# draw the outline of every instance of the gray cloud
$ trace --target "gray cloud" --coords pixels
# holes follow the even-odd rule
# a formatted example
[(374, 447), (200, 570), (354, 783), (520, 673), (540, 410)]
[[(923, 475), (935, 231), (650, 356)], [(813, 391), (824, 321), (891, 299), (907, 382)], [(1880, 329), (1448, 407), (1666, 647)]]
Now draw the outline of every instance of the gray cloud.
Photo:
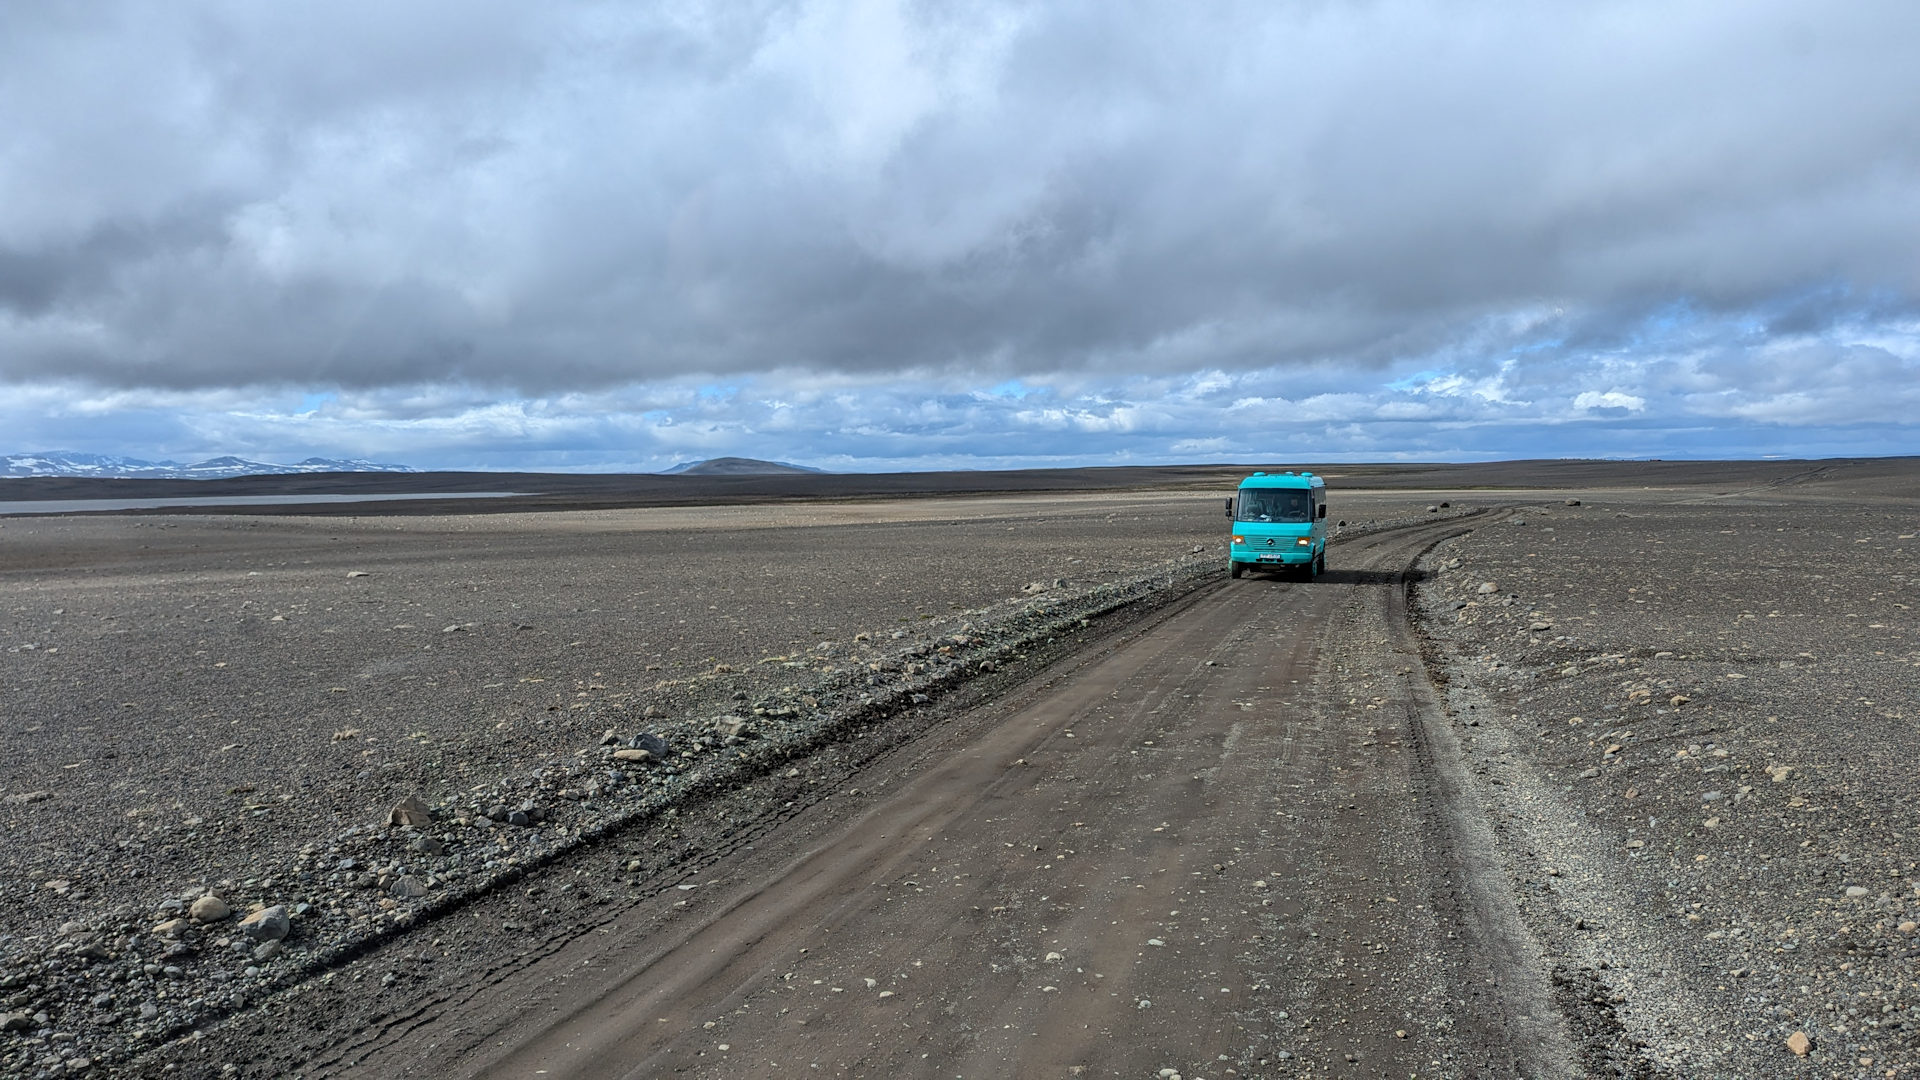
[(1839, 350), (1911, 328), (1920, 287), (1919, 9), (1908, 3), (1605, 3), (1575, 7), (1494, 2), (950, 5), (851, 0), (841, 4), (126, 4), (75, 15), (44, 5), (11, 5), (0, 20), (0, 374), (18, 385), (65, 377), (109, 387), (335, 386), (363, 390), (448, 382), (543, 396), (679, 377), (784, 372), (1134, 375), (1424, 363), (1481, 379), (1519, 354), (1516, 395), (1621, 352), (1705, 350), (1764, 379), (1754, 347), (1811, 337)]

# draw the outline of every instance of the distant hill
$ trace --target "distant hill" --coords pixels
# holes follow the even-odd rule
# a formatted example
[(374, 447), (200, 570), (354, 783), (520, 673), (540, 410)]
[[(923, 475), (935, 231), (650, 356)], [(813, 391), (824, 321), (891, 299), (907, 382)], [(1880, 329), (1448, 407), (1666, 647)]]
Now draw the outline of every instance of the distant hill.
[(664, 471), (665, 475), (718, 476), (774, 475), (783, 474), (823, 474), (825, 470), (781, 462), (738, 457), (721, 457), (702, 461), (684, 462)]
[(223, 479), (243, 476), (330, 473), (410, 473), (418, 471), (403, 465), (313, 457), (293, 464), (259, 462), (227, 455), (189, 464), (167, 461), (154, 462), (133, 458), (65, 451), (45, 452), (0, 456), (0, 477), (93, 477), (123, 479)]

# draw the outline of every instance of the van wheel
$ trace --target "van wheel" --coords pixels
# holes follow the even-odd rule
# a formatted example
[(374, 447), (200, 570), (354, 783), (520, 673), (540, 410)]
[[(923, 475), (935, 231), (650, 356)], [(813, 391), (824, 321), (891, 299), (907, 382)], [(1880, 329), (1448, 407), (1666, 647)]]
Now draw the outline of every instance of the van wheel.
[(1230, 562), (1229, 569), (1231, 578), (1235, 579), (1239, 579), (1243, 576), (1244, 570), (1243, 565), (1237, 562)]
[(1313, 572), (1314, 576), (1324, 575), (1326, 571), (1325, 554), (1323, 550), (1315, 559), (1313, 563)]

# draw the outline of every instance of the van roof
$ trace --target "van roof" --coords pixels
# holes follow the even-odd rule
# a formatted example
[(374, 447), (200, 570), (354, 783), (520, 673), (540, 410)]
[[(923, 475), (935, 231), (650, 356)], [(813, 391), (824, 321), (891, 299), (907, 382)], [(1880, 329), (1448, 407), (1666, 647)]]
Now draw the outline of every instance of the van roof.
[(1324, 479), (1307, 471), (1289, 472), (1278, 473), (1257, 472), (1245, 478), (1239, 486), (1243, 488), (1289, 488), (1296, 489), (1325, 488)]

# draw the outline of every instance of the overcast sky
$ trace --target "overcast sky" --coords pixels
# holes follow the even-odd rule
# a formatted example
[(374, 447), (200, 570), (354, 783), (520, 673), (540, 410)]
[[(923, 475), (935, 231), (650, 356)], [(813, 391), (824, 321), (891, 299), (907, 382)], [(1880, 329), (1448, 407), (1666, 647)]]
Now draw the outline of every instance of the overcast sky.
[(730, 453), (846, 469), (1213, 461), (1920, 453), (1920, 3), (1890, 2), (1323, 2), (783, 3), (717, 0), (609, 4), (475, 0), (0, 4), (0, 452), (71, 448), (152, 458), (349, 456), (453, 468), (648, 469)]

